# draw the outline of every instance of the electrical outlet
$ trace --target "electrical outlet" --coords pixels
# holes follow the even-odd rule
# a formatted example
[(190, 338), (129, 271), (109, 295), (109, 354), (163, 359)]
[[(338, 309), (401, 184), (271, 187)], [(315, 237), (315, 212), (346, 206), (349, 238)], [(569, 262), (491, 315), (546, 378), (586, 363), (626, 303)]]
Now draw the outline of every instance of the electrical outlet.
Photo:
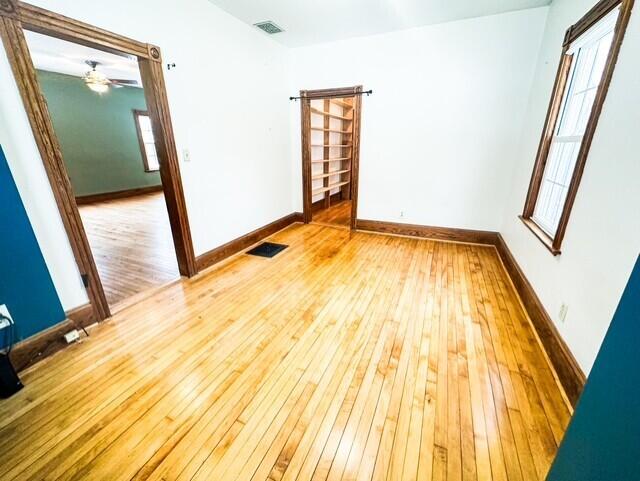
[(73, 343), (79, 340), (80, 336), (78, 330), (74, 329), (64, 335), (65, 341), (69, 344)]
[(9, 319), (0, 318), (0, 330), (8, 327), (13, 324), (14, 324), (14, 322), (10, 313), (6, 305), (4, 305), (6, 304), (0, 305), (0, 314)]
[(568, 305), (567, 305), (564, 303), (563, 302), (560, 308), (559, 315), (559, 317), (560, 321), (564, 323), (565, 322), (568, 311)]
[(399, 216), (400, 218), (404, 218), (405, 217), (405, 213), (404, 211), (400, 211), (400, 215)]
[(190, 151), (187, 149), (183, 149), (183, 156), (184, 162), (190, 162), (191, 160)]

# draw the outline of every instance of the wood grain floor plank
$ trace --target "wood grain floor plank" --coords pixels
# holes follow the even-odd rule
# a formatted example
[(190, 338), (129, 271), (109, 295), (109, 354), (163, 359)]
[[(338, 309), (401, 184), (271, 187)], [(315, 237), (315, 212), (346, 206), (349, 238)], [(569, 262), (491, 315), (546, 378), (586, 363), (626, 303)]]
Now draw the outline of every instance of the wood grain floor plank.
[(270, 237), (290, 247), (271, 260), (240, 254), (190, 280), (183, 279), (141, 298), (89, 332), (92, 336), (29, 369), (24, 376), (26, 387), (11, 399), (0, 402), (0, 479), (211, 480), (439, 480), (543, 480), (572, 412), (494, 248), (357, 232), (316, 225), (296, 224)]

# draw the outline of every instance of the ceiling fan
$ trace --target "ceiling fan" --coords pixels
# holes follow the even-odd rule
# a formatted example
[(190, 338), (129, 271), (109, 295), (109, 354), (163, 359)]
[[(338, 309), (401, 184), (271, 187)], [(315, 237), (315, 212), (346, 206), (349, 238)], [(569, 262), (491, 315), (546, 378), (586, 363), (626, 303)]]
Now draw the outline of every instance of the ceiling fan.
[(83, 78), (88, 87), (93, 91), (100, 94), (107, 92), (110, 85), (117, 87), (127, 86), (140, 87), (138, 80), (118, 79), (110, 79), (103, 73), (97, 70), (97, 66), (101, 64), (93, 60), (87, 60), (84, 62), (92, 68), (88, 71)]

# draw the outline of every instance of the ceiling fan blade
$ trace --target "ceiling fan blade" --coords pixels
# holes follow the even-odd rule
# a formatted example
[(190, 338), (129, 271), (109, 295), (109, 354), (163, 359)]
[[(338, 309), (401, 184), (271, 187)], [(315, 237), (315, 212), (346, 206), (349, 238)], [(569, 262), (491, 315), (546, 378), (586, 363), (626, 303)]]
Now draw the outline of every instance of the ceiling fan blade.
[(116, 84), (127, 86), (141, 86), (140, 84), (137, 80), (119, 79), (110, 79), (111, 83)]

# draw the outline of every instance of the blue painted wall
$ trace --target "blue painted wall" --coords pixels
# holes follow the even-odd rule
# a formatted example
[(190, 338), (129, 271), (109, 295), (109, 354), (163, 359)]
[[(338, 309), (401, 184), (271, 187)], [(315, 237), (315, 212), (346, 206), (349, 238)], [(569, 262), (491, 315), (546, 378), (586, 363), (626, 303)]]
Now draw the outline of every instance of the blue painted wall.
[[(1, 221), (0, 240), (0, 304), (6, 304), (15, 322), (15, 341), (24, 339), (64, 320), (65, 314), (56, 291), (7, 163), (4, 153), (0, 146), (0, 217)], [(4, 343), (4, 333), (0, 337), (0, 343)]]
[(635, 481), (640, 479), (640, 257), (636, 264), (595, 362), (580, 400), (547, 480), (552, 481)]

